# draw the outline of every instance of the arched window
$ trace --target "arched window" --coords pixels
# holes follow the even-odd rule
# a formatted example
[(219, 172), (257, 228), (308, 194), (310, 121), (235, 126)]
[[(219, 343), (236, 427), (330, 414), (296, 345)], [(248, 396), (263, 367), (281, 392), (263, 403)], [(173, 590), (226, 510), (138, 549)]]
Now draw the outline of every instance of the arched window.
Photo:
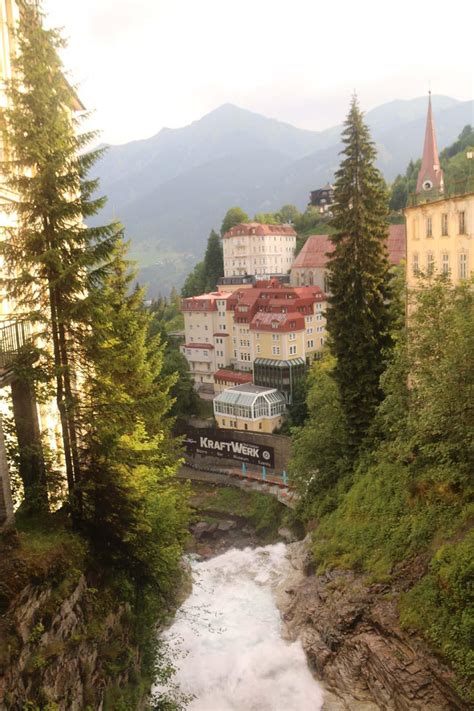
[(308, 277), (309, 285), (314, 285), (314, 278), (313, 273), (314, 272), (310, 271)]

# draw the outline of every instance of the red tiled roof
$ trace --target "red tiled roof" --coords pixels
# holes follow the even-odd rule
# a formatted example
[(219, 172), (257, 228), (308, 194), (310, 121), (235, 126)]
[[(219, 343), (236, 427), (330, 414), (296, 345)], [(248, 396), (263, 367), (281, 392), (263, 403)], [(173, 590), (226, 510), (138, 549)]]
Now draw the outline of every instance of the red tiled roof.
[(333, 251), (333, 246), (329, 239), (329, 235), (310, 235), (293, 263), (292, 268), (302, 268), (313, 267), (311, 268), (323, 267), (326, 265), (327, 259), (326, 253)]
[[(278, 313), (258, 312), (254, 317), (250, 323), (250, 329), (254, 330), (273, 331), (278, 332), (283, 331), (302, 330), (305, 326), (304, 316), (296, 312), (286, 313)], [(274, 326), (275, 322), (278, 326)]]
[(275, 224), (277, 225), (267, 224), (263, 224), (256, 222), (251, 222), (249, 223), (243, 223), (233, 226), (228, 232), (223, 235), (224, 239), (229, 237), (253, 235), (281, 235), (296, 236), (295, 230), (289, 225)]
[(390, 265), (398, 265), (402, 259), (406, 259), (406, 229), (405, 224), (389, 225), (389, 232), (387, 242), (387, 246)]
[(214, 349), (214, 345), (207, 343), (188, 343), (183, 347), (187, 348), (206, 349), (210, 349), (208, 350)]
[(181, 311), (213, 311), (217, 310), (216, 300), (225, 300), (232, 295), (228, 292), (216, 292), (206, 293), (196, 296), (186, 298), (182, 300), (181, 307)]
[(226, 382), (232, 382), (240, 384), (243, 383), (252, 382), (252, 377), (251, 373), (246, 373), (224, 369), (220, 369), (214, 373), (214, 380), (222, 380)]
[[(327, 235), (313, 235), (308, 237), (301, 251), (293, 262), (292, 269), (297, 268), (324, 268), (328, 260), (328, 253), (332, 252), (334, 248), (332, 243)], [(396, 265), (400, 263), (401, 259), (405, 259), (406, 243), (406, 231), (404, 223), (397, 225), (389, 225), (389, 231), (387, 241), (387, 246), (390, 265)]]

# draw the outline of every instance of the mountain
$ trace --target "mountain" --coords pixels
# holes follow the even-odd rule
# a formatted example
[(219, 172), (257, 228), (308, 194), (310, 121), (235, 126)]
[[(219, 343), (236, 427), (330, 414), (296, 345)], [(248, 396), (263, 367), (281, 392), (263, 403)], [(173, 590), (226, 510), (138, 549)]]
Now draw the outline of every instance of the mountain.
[[(341, 126), (317, 132), (303, 130), (226, 103), (188, 126), (177, 129), (166, 128), (150, 138), (117, 146), (111, 146), (96, 168), (102, 191), (110, 199), (95, 223), (114, 217), (122, 221), (131, 240), (131, 253), (141, 267), (139, 279), (149, 284), (149, 294), (167, 293), (173, 285), (180, 286), (186, 274), (202, 253), (210, 229), (219, 227), (226, 211), (230, 206), (239, 205), (251, 215), (258, 211), (273, 211), (289, 201), (304, 210), (310, 191), (332, 179), (339, 162)], [(389, 181), (404, 170), (409, 160), (418, 157), (422, 150), (427, 101), (424, 97), (407, 101), (397, 100), (380, 106), (367, 113), (366, 117), (378, 149), (380, 167)], [(433, 101), (439, 147), (444, 147), (455, 139), (465, 124), (473, 122), (473, 102), (458, 102), (450, 97), (434, 96)]]

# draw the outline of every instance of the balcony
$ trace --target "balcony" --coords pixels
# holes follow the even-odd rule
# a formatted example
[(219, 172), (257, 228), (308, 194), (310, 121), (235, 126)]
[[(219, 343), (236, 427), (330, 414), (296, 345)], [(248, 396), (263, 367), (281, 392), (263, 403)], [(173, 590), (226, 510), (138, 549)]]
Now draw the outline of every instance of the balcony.
[(11, 367), (25, 345), (31, 342), (33, 334), (31, 322), (27, 321), (17, 321), (0, 327), (0, 370), (7, 370)]

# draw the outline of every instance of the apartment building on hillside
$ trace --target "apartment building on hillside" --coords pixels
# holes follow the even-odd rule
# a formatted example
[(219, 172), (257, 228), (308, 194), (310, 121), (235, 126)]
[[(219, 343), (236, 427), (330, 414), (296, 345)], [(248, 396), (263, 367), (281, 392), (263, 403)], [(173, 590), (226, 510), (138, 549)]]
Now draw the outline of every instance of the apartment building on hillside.
[(293, 262), (296, 245), (296, 233), (290, 225), (270, 225), (253, 222), (234, 226), (223, 237), (224, 277), (252, 275), (261, 277), (287, 274)]
[[(215, 390), (221, 390), (214, 378), (216, 371), (225, 371), (230, 367), (234, 373), (252, 373), (255, 383), (262, 386), (278, 388), (290, 403), (296, 381), (305, 375), (306, 365), (320, 354), (325, 344), (326, 324), (325, 318), (326, 296), (317, 286), (295, 288), (283, 285), (277, 279), (258, 281), (253, 287), (238, 289), (231, 294), (226, 292), (215, 292), (183, 300), (182, 306), (185, 322), (185, 343), (181, 349), (188, 361), (196, 386), (209, 389), (214, 382)], [(224, 382), (231, 382), (236, 379), (230, 376)], [(219, 385), (224, 381), (219, 377)]]

